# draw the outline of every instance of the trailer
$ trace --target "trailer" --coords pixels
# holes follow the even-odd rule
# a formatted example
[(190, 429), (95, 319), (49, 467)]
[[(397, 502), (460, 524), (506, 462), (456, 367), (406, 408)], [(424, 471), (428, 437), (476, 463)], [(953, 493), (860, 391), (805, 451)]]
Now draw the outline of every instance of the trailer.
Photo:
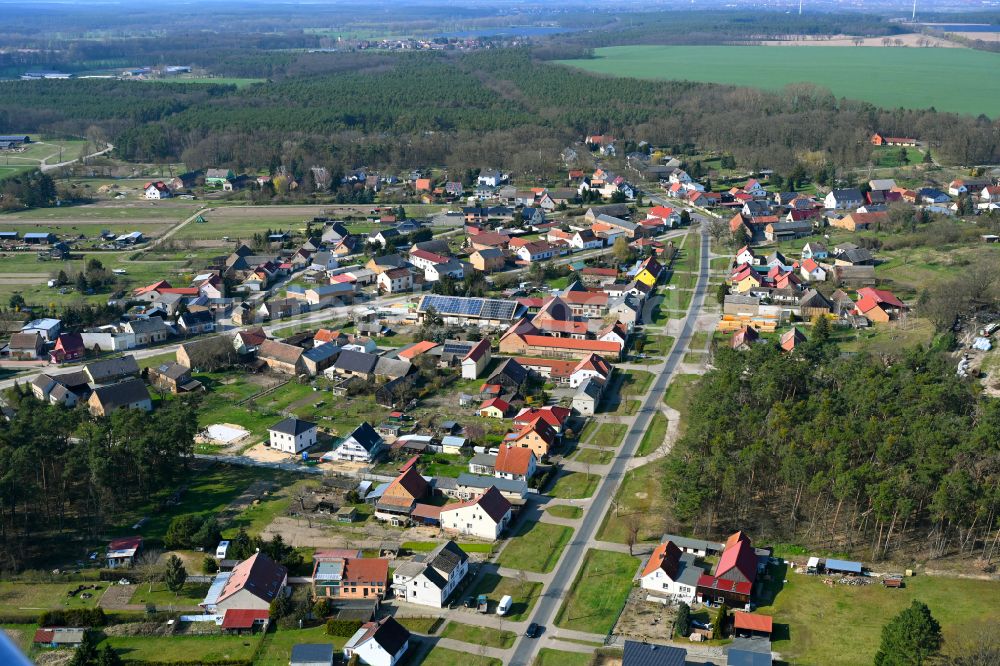
[(480, 613), (488, 613), (488, 597), (484, 594), (482, 594), (477, 597), (477, 608)]

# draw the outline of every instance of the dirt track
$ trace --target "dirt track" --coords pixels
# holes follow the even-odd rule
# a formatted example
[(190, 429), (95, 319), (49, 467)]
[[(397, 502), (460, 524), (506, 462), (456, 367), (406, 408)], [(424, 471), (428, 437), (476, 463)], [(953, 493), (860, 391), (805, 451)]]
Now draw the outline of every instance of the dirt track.
[[(856, 38), (848, 35), (836, 35), (829, 39), (823, 38), (817, 39), (812, 36), (792, 35), (786, 40), (769, 40), (757, 42), (761, 45), (774, 46), (821, 46), (854, 47)], [(918, 47), (917, 41), (922, 38), (928, 38), (934, 46), (944, 48), (967, 48), (963, 45), (947, 40), (930, 37), (916, 33), (907, 33), (909, 34), (894, 35), (890, 38), (894, 40), (900, 39), (906, 47)], [(882, 37), (862, 38), (860, 46), (875, 47), (883, 47)]]

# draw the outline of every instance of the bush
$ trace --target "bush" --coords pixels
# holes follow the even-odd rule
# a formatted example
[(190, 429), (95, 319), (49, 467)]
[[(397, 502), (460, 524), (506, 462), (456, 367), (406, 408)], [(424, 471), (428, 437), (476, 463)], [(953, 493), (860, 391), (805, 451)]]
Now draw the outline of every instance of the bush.
[(313, 606), (312, 611), (313, 615), (318, 619), (322, 619), (328, 617), (332, 612), (332, 605), (329, 599), (323, 598), (317, 600)]
[(219, 568), (217, 561), (213, 557), (209, 556), (205, 556), (203, 560), (202, 567), (203, 573), (208, 574), (213, 574), (218, 572)]
[(102, 608), (86, 608), (45, 611), (38, 616), (38, 625), (43, 626), (68, 626), (101, 627), (107, 625), (107, 619)]
[(350, 637), (361, 628), (362, 622), (358, 620), (342, 620), (332, 619), (327, 621), (326, 626), (326, 633), (331, 636)]

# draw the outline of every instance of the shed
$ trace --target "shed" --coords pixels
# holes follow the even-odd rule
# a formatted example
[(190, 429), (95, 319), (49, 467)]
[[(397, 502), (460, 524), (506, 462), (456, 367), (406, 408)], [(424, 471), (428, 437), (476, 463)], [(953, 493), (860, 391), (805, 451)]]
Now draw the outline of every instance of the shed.
[(862, 565), (860, 562), (848, 561), (828, 558), (825, 564), (825, 568), (828, 573), (840, 573), (854, 575), (862, 575)]
[(734, 630), (737, 636), (758, 637), (771, 637), (773, 626), (773, 620), (771, 616), (748, 613), (749, 612), (734, 612), (733, 616), (734, 622)]
[(292, 649), (290, 662), (290, 666), (331, 666), (334, 658), (334, 648), (333, 644), (295, 644)]
[(726, 650), (727, 665), (732, 666), (771, 666), (772, 662), (770, 641), (766, 639), (755, 639), (735, 638)]

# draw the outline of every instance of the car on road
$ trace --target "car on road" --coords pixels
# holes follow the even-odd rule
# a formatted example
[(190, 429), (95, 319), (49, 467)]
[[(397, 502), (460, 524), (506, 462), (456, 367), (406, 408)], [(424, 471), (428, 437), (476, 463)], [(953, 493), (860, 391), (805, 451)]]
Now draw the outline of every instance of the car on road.
[(526, 636), (533, 639), (538, 637), (541, 633), (541, 627), (536, 623), (531, 623), (528, 627), (525, 633)]

